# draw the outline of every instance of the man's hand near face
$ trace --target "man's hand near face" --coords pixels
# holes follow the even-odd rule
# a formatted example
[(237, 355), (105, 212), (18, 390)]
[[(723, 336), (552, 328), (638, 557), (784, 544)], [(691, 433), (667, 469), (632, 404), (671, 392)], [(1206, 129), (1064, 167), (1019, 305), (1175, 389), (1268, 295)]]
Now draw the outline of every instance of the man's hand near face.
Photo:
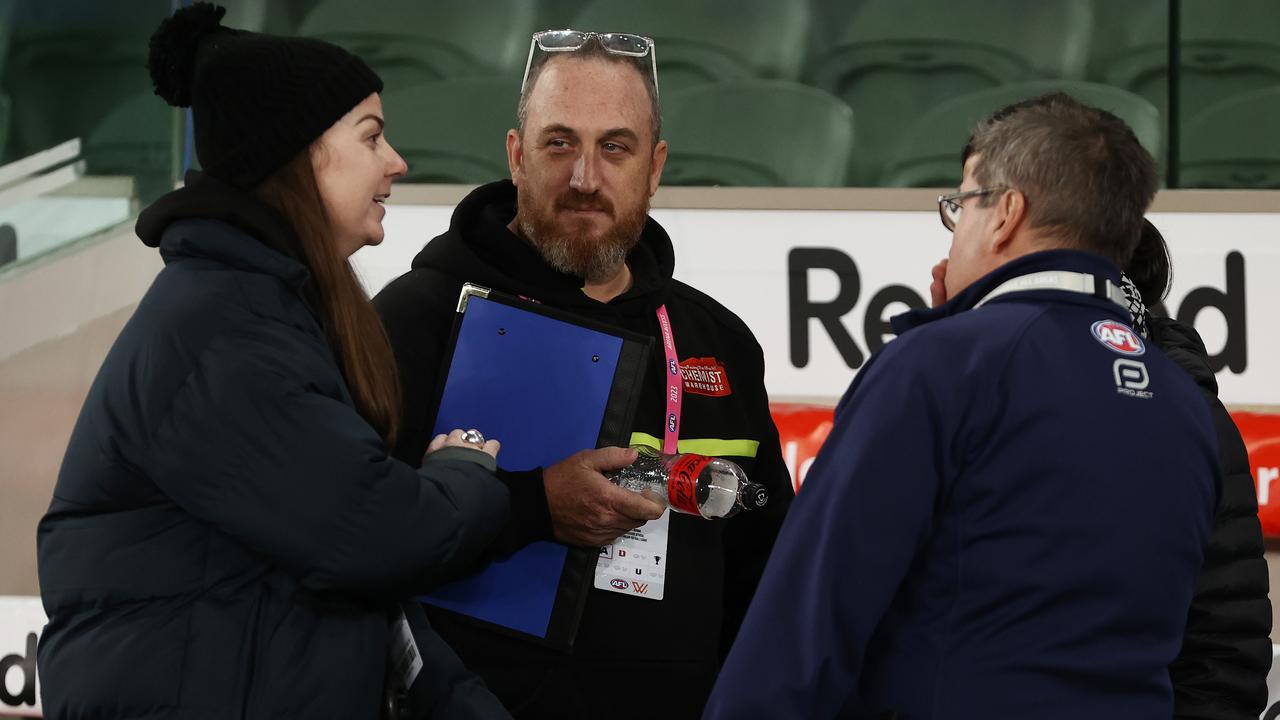
[(931, 271), (932, 279), (930, 287), (931, 303), (933, 307), (937, 307), (945, 303), (948, 299), (945, 284), (946, 273), (948, 261), (945, 257), (934, 265)]

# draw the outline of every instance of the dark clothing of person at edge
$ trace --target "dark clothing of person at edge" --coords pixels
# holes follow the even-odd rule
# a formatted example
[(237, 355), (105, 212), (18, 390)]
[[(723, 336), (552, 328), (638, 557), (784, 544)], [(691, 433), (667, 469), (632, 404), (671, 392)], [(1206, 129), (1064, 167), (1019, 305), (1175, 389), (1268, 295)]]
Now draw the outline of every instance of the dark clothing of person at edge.
[[(118, 337), (91, 387), (69, 445), (48, 513), (39, 524), (39, 568), (43, 600), (50, 619), (38, 649), (47, 718), (375, 717), (382, 702), (392, 613), (397, 599), (428, 588), (445, 574), (474, 560), (508, 516), (508, 492), (489, 470), (493, 459), (476, 450), (450, 447), (432, 454), (419, 471), (392, 458), (377, 431), (358, 413), (309, 298), (312, 281), (306, 267), (288, 254), (293, 230), (283, 216), (249, 193), (193, 171), (184, 187), (160, 199), (140, 215), (136, 229), (145, 244), (158, 248), (166, 264)], [(420, 640), (425, 678), (444, 718), (497, 704), (439, 639)]]
[[(411, 269), (374, 298), (397, 355), (405, 394), (403, 427), (396, 455), (409, 462), (422, 456), (436, 411), (433, 404), (461, 285), (466, 281), (532, 299), (585, 317), (656, 338), (635, 420), (635, 431), (662, 440), (665, 411), (665, 358), (655, 309), (666, 304), (681, 364), (691, 358), (712, 358), (726, 373), (723, 393), (699, 394), (685, 381), (680, 438), (743, 441), (731, 456), (753, 481), (767, 485), (771, 498), (768, 509), (715, 521), (675, 513), (671, 515), (665, 597), (658, 601), (591, 589), (572, 654), (564, 654), (482, 629), (455, 615), (428, 608), (433, 626), (516, 716), (529, 718), (698, 717), (751, 597), (793, 494), (764, 388), (762, 350), (745, 324), (711, 298), (672, 278), (675, 257), (669, 235), (650, 217), (627, 261), (634, 279), (632, 289), (603, 305), (582, 292), (583, 279), (552, 270), (535, 249), (507, 228), (515, 214), (516, 189), (506, 180), (475, 189), (456, 209), (449, 230), (431, 241), (415, 259)], [(538, 472), (512, 484), (513, 528), (528, 540), (551, 539), (551, 526)]]
[(1126, 308), (1095, 294), (1045, 288), (996, 292), (1006, 282), (1044, 271), (1084, 273), (1120, 285), (1119, 269), (1099, 256), (1072, 249), (1028, 253), (991, 271), (936, 308), (909, 312), (892, 319), (899, 336), (861, 370), (837, 407), (835, 423), (784, 526), (760, 587), (708, 705), (707, 718), (817, 717), (842, 711), (851, 717), (970, 718), (1117, 719), (1172, 717), (1174, 706), (1169, 666), (1178, 654), (1219, 491), (1220, 479), (1211, 415), (1192, 379), (1151, 343), (1138, 340)]
[(1202, 340), (1194, 329), (1171, 318), (1150, 316), (1148, 320), (1149, 339), (1195, 379), (1209, 405), (1218, 441), (1218, 450), (1222, 473), (1222, 489), (1202, 567), (1196, 581), (1181, 651), (1170, 667), (1174, 692), (1174, 717), (1183, 720), (1250, 720), (1263, 714), (1267, 698), (1266, 678), (1271, 664), (1269, 580), (1260, 525), (1257, 515), (1257, 501), (1246, 448), (1227, 410), (1218, 399), (1218, 387)]

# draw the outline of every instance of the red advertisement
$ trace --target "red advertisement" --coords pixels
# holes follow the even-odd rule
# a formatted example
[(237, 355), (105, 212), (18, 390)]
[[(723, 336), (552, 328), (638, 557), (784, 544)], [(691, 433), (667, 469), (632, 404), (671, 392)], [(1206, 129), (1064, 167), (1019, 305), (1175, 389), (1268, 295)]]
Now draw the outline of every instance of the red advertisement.
[[(1232, 416), (1242, 436), (1247, 449), (1258, 498), (1259, 515), (1264, 535), (1268, 537), (1280, 537), (1280, 414), (1245, 412), (1233, 412)], [(771, 413), (778, 429), (784, 458), (791, 473), (793, 485), (798, 492), (808, 470), (831, 429), (833, 408), (820, 405), (788, 403), (772, 403)]]

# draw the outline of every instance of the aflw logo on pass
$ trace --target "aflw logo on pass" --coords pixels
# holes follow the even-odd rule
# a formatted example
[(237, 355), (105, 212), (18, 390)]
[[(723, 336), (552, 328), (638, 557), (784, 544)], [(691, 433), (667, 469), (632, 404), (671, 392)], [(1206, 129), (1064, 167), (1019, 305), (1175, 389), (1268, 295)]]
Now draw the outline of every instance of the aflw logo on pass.
[(1145, 351), (1145, 346), (1139, 335), (1128, 326), (1120, 322), (1112, 320), (1102, 320), (1094, 323), (1091, 327), (1092, 335), (1104, 346), (1122, 355), (1135, 356), (1142, 355)]
[(686, 392), (707, 396), (720, 397), (731, 394), (732, 390), (723, 365), (715, 357), (703, 357), (686, 359), (680, 363), (680, 372), (683, 383), (683, 387)]

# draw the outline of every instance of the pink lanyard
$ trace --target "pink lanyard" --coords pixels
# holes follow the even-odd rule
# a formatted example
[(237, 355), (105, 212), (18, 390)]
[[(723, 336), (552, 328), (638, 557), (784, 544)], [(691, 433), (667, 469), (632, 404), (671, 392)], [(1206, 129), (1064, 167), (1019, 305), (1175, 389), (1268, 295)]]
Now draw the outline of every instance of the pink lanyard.
[(672, 329), (666, 308), (663, 304), (656, 311), (662, 334), (667, 367), (666, 420), (664, 424), (664, 433), (663, 454), (676, 454), (678, 450), (678, 441), (682, 399), (682, 383)]

